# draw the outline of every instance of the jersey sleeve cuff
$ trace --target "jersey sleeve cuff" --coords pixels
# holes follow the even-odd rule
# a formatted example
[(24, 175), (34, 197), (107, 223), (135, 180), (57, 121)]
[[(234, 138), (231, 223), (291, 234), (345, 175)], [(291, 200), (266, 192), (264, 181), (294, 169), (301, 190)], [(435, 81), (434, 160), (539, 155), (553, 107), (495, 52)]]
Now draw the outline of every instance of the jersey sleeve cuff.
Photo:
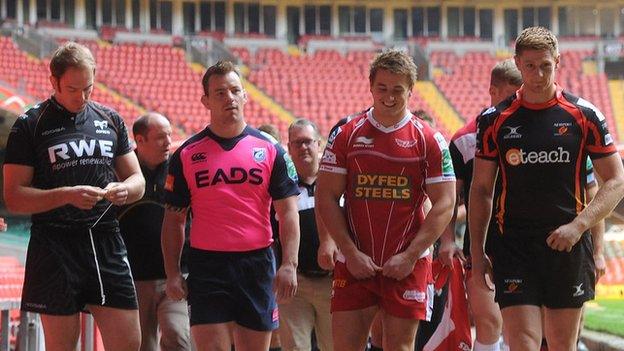
[(346, 175), (347, 173), (347, 169), (345, 168), (338, 167), (325, 165), (321, 165), (319, 169), (321, 171), (333, 173)]
[(438, 177), (434, 177), (426, 178), (425, 181), (426, 184), (432, 184), (446, 182), (454, 181), (456, 180), (455, 176), (442, 176)]

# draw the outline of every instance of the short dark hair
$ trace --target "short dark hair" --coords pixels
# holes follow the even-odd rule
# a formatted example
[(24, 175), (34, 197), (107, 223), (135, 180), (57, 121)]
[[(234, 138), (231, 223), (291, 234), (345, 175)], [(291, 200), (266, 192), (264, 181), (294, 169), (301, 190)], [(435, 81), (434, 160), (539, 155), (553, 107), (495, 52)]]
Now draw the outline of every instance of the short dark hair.
[(521, 86), (523, 83), (523, 81), (521, 73), (518, 69), (513, 59), (507, 59), (497, 63), (493, 68), (491, 72), (491, 78), (490, 85), (494, 86), (499, 87), (505, 84), (516, 86)]
[(294, 128), (303, 128), (307, 126), (313, 127), (312, 128), (317, 137), (321, 137), (320, 132), (318, 127), (315, 123), (310, 120), (303, 118), (298, 118), (300, 119), (297, 119), (289, 126), (288, 131), (289, 137), (291, 132)]
[(225, 75), (231, 72), (236, 73), (239, 77), (241, 76), (236, 66), (230, 61), (221, 60), (216, 63), (208, 68), (205, 73), (202, 79), (202, 85), (205, 95), (208, 96), (208, 90), (209, 78), (214, 75)]
[(54, 52), (50, 61), (50, 73), (59, 80), (67, 70), (71, 68), (81, 68), (93, 70), (95, 74), (95, 60), (91, 51), (85, 46), (71, 41), (68, 42), (58, 47)]

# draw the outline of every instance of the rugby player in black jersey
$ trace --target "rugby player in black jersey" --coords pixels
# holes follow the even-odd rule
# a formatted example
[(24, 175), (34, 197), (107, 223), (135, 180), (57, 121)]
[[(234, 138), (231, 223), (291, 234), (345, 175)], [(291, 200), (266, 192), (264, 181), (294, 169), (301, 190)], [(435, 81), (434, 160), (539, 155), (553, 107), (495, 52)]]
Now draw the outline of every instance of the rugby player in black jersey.
[(50, 79), (55, 95), (31, 109), (17, 119), (9, 135), (4, 166), (4, 196), (9, 212), (32, 215), (31, 235), (27, 256), (26, 271), (21, 310), (41, 313), (45, 337), (46, 350), (77, 350), (80, 327), (79, 311), (87, 310), (93, 315), (101, 332), (105, 348), (111, 350), (139, 350), (140, 334), (135, 291), (126, 254), (126, 248), (120, 235), (114, 206), (133, 202), (141, 198), (144, 191), (144, 180), (136, 157), (129, 144), (126, 128), (121, 117), (113, 110), (89, 100), (94, 86), (95, 62), (91, 52), (84, 46), (74, 43), (67, 43), (57, 49), (50, 61)]
[[(594, 297), (595, 276), (589, 228), (610, 213), (624, 193), (624, 173), (604, 116), (595, 106), (583, 99), (572, 95), (555, 83), (555, 73), (560, 60), (556, 37), (546, 28), (532, 27), (524, 30), (516, 40), (515, 60), (524, 80), (522, 88), (514, 95), (482, 114), (479, 120), (476, 155), (469, 204), (469, 219), (473, 276), (484, 277), (492, 272), (492, 266), (484, 251), (485, 239), (492, 208), (494, 183), (498, 172), (502, 182), (501, 194), (497, 196), (496, 229), (498, 236), (492, 259), (497, 301), (502, 310), (506, 338), (512, 350), (538, 350), (542, 334), (542, 310), (545, 336), (551, 350), (574, 350), (583, 303)], [(595, 170), (604, 182), (591, 202), (585, 205), (586, 159), (588, 155), (593, 160)], [(477, 279), (485, 289), (486, 279)]]

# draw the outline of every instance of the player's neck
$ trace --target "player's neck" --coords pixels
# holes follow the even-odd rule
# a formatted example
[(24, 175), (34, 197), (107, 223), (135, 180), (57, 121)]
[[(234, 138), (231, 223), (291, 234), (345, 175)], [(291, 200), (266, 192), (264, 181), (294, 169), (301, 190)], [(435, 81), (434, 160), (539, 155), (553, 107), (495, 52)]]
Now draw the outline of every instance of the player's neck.
[(238, 123), (219, 124), (221, 123), (211, 123), (208, 127), (214, 134), (222, 138), (228, 139), (233, 138), (241, 134), (246, 126), (246, 122), (242, 121)]
[(400, 113), (395, 115), (387, 114), (382, 114), (377, 110), (373, 109), (372, 114), (373, 119), (374, 119), (384, 127), (390, 127), (400, 122), (409, 112), (408, 110), (405, 110)]
[(555, 97), (557, 88), (554, 84), (546, 90), (537, 92), (533, 92), (527, 89), (523, 91), (522, 99), (527, 102), (531, 104), (541, 104), (549, 101)]

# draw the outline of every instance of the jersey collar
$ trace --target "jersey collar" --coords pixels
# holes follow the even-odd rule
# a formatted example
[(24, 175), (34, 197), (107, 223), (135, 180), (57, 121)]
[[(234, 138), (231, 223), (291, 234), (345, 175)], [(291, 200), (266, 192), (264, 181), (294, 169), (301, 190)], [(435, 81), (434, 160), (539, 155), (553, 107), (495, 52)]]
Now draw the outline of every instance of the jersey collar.
[(560, 101), (562, 100), (563, 92), (563, 88), (555, 83), (556, 88), (555, 95), (553, 98), (545, 102), (537, 104), (530, 103), (524, 100), (523, 97), (524, 89), (524, 85), (516, 92), (516, 96), (519, 101), (523, 107), (534, 110), (541, 110), (549, 108), (556, 105)]
[(412, 115), (409, 111), (400, 121), (393, 125), (388, 127), (384, 126), (374, 118), (373, 113), (374, 109), (372, 106), (366, 113), (367, 118), (370, 123), (376, 128), (381, 131), (385, 133), (390, 133), (395, 131), (401, 128), (407, 124), (411, 119)]

